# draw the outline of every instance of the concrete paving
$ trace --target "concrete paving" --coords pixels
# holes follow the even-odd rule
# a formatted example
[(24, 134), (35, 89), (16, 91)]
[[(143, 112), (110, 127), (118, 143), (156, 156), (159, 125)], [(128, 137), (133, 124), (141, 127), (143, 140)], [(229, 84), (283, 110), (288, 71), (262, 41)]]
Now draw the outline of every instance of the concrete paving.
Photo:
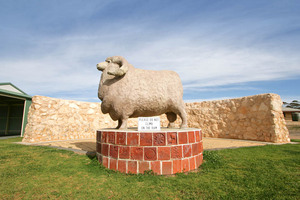
[(6, 139), (20, 137), (20, 135), (19, 135), (15, 136), (1, 136), (0, 139)]
[[(35, 143), (26, 143), (20, 142), (19, 144), (29, 145), (42, 146), (47, 146), (55, 148), (74, 151), (75, 153), (84, 154), (88, 154), (96, 151), (96, 143), (95, 139), (86, 139), (84, 140), (78, 140), (56, 141), (45, 142)], [(256, 141), (242, 140), (231, 139), (215, 138), (203, 138), (204, 151), (205, 150), (215, 150), (229, 148), (236, 148), (254, 146), (261, 146), (269, 144), (275, 144), (273, 143)]]

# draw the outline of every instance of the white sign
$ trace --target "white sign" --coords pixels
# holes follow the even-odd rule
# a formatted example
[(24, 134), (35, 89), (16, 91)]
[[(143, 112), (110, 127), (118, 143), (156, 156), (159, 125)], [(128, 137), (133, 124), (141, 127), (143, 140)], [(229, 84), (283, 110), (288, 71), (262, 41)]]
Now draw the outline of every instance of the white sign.
[(138, 120), (138, 131), (149, 131), (147, 130), (155, 131), (159, 131), (160, 129), (160, 117), (139, 117)]

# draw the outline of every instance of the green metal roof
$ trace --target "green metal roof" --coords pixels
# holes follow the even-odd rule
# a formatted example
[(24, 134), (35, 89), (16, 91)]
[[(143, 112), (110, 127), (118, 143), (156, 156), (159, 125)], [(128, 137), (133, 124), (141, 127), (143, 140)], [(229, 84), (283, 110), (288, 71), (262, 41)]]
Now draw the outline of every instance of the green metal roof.
[(0, 94), (4, 96), (19, 98), (24, 99), (24, 98), (27, 99), (32, 99), (32, 97), (11, 83), (7, 82), (5, 83), (0, 83), (0, 86), (3, 85), (7, 85), (12, 87), (18, 91), (20, 92), (9, 91), (11, 90), (2, 89), (0, 88)]

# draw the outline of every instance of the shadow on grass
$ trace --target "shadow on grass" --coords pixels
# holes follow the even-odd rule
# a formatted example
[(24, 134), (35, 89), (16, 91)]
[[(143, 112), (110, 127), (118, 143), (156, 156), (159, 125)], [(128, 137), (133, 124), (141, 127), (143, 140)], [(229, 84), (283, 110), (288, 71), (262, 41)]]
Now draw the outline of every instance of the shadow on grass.
[(81, 150), (86, 152), (85, 154), (88, 158), (93, 159), (96, 157), (96, 142), (74, 142), (70, 144), (74, 145)]
[(96, 142), (85, 142), (79, 141), (81, 142), (76, 142), (70, 143), (70, 144), (75, 146), (83, 151), (92, 151), (96, 152)]

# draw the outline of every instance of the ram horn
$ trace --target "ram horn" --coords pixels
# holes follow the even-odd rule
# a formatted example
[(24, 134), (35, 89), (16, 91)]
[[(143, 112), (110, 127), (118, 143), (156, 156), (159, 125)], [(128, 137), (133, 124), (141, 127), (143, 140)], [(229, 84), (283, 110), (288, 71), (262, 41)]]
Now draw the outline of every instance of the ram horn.
[(126, 74), (128, 70), (128, 63), (125, 58), (124, 58), (120, 56), (113, 56), (115, 57), (111, 57), (112, 62), (117, 63), (120, 67), (119, 69), (114, 72), (108, 72), (108, 74), (116, 76), (122, 76)]

